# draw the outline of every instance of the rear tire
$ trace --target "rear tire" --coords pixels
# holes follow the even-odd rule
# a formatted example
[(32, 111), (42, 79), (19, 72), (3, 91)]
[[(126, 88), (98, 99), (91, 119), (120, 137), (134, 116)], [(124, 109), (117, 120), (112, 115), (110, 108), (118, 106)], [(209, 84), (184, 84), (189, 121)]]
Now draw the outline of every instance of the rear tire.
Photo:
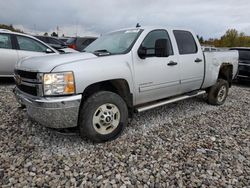
[(127, 106), (124, 100), (120, 96), (115, 93), (107, 91), (101, 91), (94, 94), (87, 99), (82, 106), (80, 110), (79, 119), (80, 136), (83, 138), (86, 138), (94, 142), (103, 142), (116, 139), (123, 131), (127, 125), (128, 119), (128, 111)]
[(217, 83), (209, 89), (208, 94), (208, 103), (214, 105), (222, 105), (225, 101), (228, 95), (229, 88), (229, 84), (226, 80), (220, 79), (218, 79)]

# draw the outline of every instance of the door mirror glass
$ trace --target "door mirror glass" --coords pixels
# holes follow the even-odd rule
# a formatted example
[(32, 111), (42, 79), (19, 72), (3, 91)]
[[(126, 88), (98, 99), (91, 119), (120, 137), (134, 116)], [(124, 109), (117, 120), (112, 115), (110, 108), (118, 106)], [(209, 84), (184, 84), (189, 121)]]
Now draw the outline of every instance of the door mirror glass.
[(169, 51), (167, 45), (168, 47), (168, 43), (167, 39), (157, 39), (155, 42), (155, 56), (158, 57), (168, 57), (169, 55)]
[(55, 53), (49, 48), (47, 48), (45, 52), (46, 53)]
[(145, 59), (147, 55), (147, 48), (146, 48), (142, 46), (138, 49), (138, 55), (141, 59)]

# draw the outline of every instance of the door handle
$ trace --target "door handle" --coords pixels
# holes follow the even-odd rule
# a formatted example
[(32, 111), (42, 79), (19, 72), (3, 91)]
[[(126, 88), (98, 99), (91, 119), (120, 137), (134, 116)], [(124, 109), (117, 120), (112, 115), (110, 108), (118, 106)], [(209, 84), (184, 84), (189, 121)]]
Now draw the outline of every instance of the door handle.
[(170, 66), (174, 66), (178, 64), (177, 62), (171, 61), (166, 65)]
[(199, 58), (196, 58), (195, 61), (197, 63), (201, 62), (203, 60)]

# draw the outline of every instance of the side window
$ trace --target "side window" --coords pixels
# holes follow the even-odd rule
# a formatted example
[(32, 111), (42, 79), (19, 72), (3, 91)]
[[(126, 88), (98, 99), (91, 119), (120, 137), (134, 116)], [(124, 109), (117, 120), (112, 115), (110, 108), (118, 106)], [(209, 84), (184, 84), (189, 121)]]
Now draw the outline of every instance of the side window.
[(193, 54), (197, 53), (198, 49), (196, 43), (192, 34), (193, 33), (191, 33), (187, 31), (176, 30), (174, 31), (173, 32), (178, 46), (179, 54)]
[(141, 45), (141, 46), (146, 48), (147, 50), (147, 56), (152, 56), (150, 57), (156, 56), (155, 51), (155, 44), (158, 39), (166, 39), (167, 41), (167, 50), (170, 52), (167, 54), (173, 55), (173, 51), (170, 39), (168, 33), (164, 30), (157, 30), (150, 32), (145, 38)]
[(22, 36), (17, 36), (17, 39), (20, 51), (21, 50), (29, 51), (40, 52), (46, 52), (46, 50), (48, 47), (31, 38), (26, 37)]
[(11, 38), (11, 36), (7, 34), (0, 34), (0, 48), (8, 49), (12, 49)]

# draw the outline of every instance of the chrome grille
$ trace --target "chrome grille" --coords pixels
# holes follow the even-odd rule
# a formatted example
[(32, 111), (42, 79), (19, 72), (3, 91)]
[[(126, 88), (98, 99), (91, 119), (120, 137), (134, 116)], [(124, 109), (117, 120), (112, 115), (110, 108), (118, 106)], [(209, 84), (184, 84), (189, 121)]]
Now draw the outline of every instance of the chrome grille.
[(14, 77), (17, 88), (18, 88), (22, 91), (28, 94), (35, 96), (41, 96), (42, 92), (42, 85), (41, 81), (40, 74), (36, 72), (32, 72), (20, 70), (15, 70), (14, 73)]
[(37, 80), (37, 72), (31, 72), (20, 70), (16, 70), (14, 71), (15, 75), (19, 75), (21, 78), (28, 79)]

